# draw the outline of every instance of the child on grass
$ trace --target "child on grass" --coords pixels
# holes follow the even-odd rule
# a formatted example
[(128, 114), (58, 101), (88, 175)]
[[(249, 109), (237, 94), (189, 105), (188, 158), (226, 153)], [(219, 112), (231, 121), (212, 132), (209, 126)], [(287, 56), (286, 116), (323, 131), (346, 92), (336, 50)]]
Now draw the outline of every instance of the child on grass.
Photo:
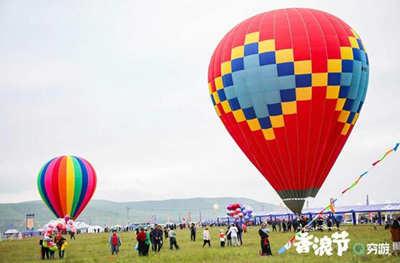
[(219, 237), (220, 243), (220, 247), (225, 247), (225, 234), (223, 230), (224, 229), (220, 229)]

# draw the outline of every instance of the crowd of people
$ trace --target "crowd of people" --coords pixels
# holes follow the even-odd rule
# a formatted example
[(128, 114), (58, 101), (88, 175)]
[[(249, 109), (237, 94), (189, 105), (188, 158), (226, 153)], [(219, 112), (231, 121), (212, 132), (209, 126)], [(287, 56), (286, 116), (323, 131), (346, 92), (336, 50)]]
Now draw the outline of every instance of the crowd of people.
[(42, 260), (47, 259), (54, 259), (55, 257), (56, 252), (58, 251), (58, 256), (60, 259), (64, 258), (65, 252), (66, 247), (68, 243), (66, 239), (63, 234), (65, 234), (65, 232), (59, 231), (55, 231), (51, 233), (48, 233), (42, 237), (39, 241), (40, 250), (41, 258)]
[[(164, 240), (169, 240), (169, 249), (173, 250), (177, 250), (180, 248), (177, 241), (176, 230), (176, 226), (167, 226), (163, 228), (160, 224), (153, 227), (141, 227), (136, 229), (136, 239), (137, 243), (135, 247), (139, 256), (149, 256), (150, 247), (153, 253), (159, 253), (164, 244)], [(247, 225), (236, 222), (238, 223), (229, 224), (226, 229), (220, 229), (217, 238), (219, 241), (219, 246), (222, 248), (229, 246), (235, 247), (243, 245), (243, 233), (247, 231)], [(267, 223), (263, 223), (258, 232), (260, 237), (261, 245), (260, 255), (272, 255), (269, 240), (269, 230), (267, 227)], [(112, 255), (117, 255), (119, 251), (119, 247), (122, 245), (121, 239), (116, 230), (113, 230), (109, 239), (109, 243)], [(212, 237), (209, 226), (204, 226), (202, 234), (202, 247), (211, 247), (212, 245), (211, 241)], [(190, 240), (194, 242), (196, 241), (197, 231), (197, 225), (193, 223), (189, 226)]]
[[(150, 249), (155, 253), (159, 253), (164, 245), (164, 240), (169, 240), (169, 247), (172, 251), (173, 249), (178, 250), (179, 248), (176, 235), (176, 226), (172, 225), (164, 228), (160, 225), (156, 225), (153, 227), (140, 227), (136, 229), (136, 239), (137, 243), (134, 250), (137, 250), (139, 256), (148, 256)], [(120, 236), (117, 234), (117, 230), (114, 229), (111, 234), (109, 239), (109, 243), (111, 250), (111, 255), (117, 255), (119, 251), (119, 248), (122, 244)]]
[[(159, 253), (168, 240), (170, 250), (179, 250), (179, 248), (176, 229), (177, 225), (172, 225), (162, 226), (157, 224), (153, 226), (141, 227), (136, 228), (136, 244), (134, 248), (137, 252), (139, 256), (149, 256), (150, 249), (153, 253)], [(307, 225), (310, 219), (305, 216), (291, 220), (278, 219), (262, 222), (258, 230), (258, 234), (260, 239), (260, 255), (265, 256), (271, 256), (270, 231), (267, 225), (270, 225), (273, 232), (304, 231), (303, 227)], [(48, 231), (40, 241), (41, 255), (41, 259), (54, 259), (57, 254), (60, 259), (64, 258), (65, 254), (65, 249), (68, 243), (64, 235), (70, 234), (70, 239), (75, 239), (74, 233), (59, 231)], [(225, 228), (220, 228), (215, 237), (219, 242), (219, 247), (223, 248), (231, 246), (236, 247), (243, 245), (243, 235), (247, 230), (247, 224), (236, 222), (231, 224), (225, 225)], [(202, 247), (212, 247), (212, 243), (213, 237), (209, 226), (197, 225), (193, 223), (188, 226), (190, 241), (196, 242), (197, 231), (197, 227), (203, 227), (202, 234)], [(390, 231), (393, 243), (393, 255), (400, 255), (400, 216), (386, 223), (385, 229), (389, 229)], [(322, 231), (325, 229), (331, 230), (334, 224), (339, 230), (340, 224), (331, 217), (318, 217), (307, 229), (308, 232), (313, 230)], [(118, 255), (122, 242), (121, 238), (117, 231), (123, 229), (110, 229), (111, 233), (108, 241), (112, 255)], [(182, 228), (179, 224), (177, 227)]]
[[(311, 219), (305, 216), (302, 216), (298, 218), (297, 217), (291, 220), (284, 219), (280, 219), (268, 220), (267, 223), (272, 226), (272, 232), (297, 232), (309, 223)], [(317, 230), (322, 231), (326, 229), (331, 232), (335, 225), (337, 229), (341, 229), (340, 228), (341, 221), (336, 219), (334, 216), (328, 216), (324, 217), (320, 216), (311, 223), (309, 230)]]
[[(176, 225), (170, 225), (163, 227), (160, 225), (156, 225), (153, 227), (150, 226), (146, 227), (138, 227), (136, 230), (136, 239), (137, 243), (135, 247), (139, 256), (148, 256), (150, 249), (155, 253), (159, 253), (164, 245), (165, 240), (169, 240), (169, 249), (174, 250), (179, 250), (176, 231)], [(243, 243), (243, 229), (247, 229), (247, 226), (238, 223), (227, 226), (226, 230), (220, 229), (218, 236), (220, 243), (220, 247), (231, 246), (241, 246)], [(112, 255), (117, 255), (122, 242), (120, 237), (118, 234), (116, 229), (113, 229), (109, 239), (109, 243)], [(203, 230), (203, 247), (207, 246), (211, 248), (211, 243), (212, 237), (208, 226), (205, 226)], [(193, 223), (189, 226), (190, 240), (194, 242), (196, 241), (197, 231), (197, 225)]]
[[(136, 248), (140, 257), (149, 255), (150, 246), (154, 253), (159, 253), (163, 245), (165, 239), (169, 239), (169, 248), (179, 250), (176, 234), (176, 226), (163, 227), (159, 224), (154, 227), (142, 228), (138, 228), (136, 238), (138, 243)], [(262, 222), (258, 230), (258, 234), (260, 239), (260, 255), (265, 256), (272, 256), (270, 240), (270, 230), (268, 227), (269, 224), (274, 232), (304, 231), (303, 227), (310, 222), (309, 218), (303, 216), (292, 220), (278, 219)], [(222, 248), (229, 246), (235, 247), (243, 245), (243, 233), (246, 232), (247, 225), (236, 222), (226, 226), (225, 229), (219, 229), (217, 238), (219, 242), (219, 246)], [(341, 223), (333, 217), (321, 217), (314, 220), (308, 228), (307, 226), (307, 231), (313, 231), (311, 230), (322, 231), (325, 229), (331, 231), (334, 225), (339, 229)], [(392, 235), (393, 245), (393, 254), (400, 254), (400, 217), (391, 223), (389, 227)], [(202, 247), (212, 247), (212, 236), (209, 226), (205, 225), (202, 232)], [(190, 241), (196, 242), (197, 230), (197, 225), (193, 223), (189, 225)], [(121, 242), (119, 238), (114, 241), (116, 245), (120, 246)], [(112, 250), (112, 254), (115, 249), (113, 249), (112, 239), (110, 239), (110, 243)], [(116, 234), (115, 230), (112, 235)]]

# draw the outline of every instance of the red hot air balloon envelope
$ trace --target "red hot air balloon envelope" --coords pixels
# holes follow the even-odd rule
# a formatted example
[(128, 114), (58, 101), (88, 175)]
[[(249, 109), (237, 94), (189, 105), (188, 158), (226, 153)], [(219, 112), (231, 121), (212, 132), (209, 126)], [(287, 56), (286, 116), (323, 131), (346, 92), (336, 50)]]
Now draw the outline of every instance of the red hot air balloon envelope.
[(90, 163), (83, 158), (72, 156), (62, 156), (53, 159), (46, 163), (39, 172), (37, 184), (39, 192), (43, 200), (56, 217), (61, 218), (69, 216), (75, 220), (88, 204), (95, 190), (97, 180), (95, 171)]
[(209, 92), (216, 111), (228, 131), (245, 154), (275, 189), (289, 209), (300, 214), (306, 197), (315, 197), (346, 141), (358, 117), (365, 98), (368, 84), (369, 66), (367, 54), (359, 36), (355, 31), (340, 19), (328, 13), (312, 9), (290, 8), (263, 13), (250, 18), (237, 25), (225, 35), (215, 50), (210, 62), (208, 74)]

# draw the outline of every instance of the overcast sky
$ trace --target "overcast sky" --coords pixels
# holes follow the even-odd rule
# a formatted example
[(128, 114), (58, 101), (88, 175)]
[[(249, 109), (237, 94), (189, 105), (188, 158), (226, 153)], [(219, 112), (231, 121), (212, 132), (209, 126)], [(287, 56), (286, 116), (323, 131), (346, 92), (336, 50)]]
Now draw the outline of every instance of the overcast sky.
[[(378, 157), (400, 139), (399, 108), (400, 89), (399, 82), (400, 39), (399, 35), (400, 1), (275, 1), (100, 1), (28, 1), (0, 1), (0, 202), (13, 202), (40, 199), (36, 184), (37, 174), (41, 166), (52, 157), (65, 154), (73, 154), (84, 157), (92, 163), (98, 173), (98, 186), (94, 198), (118, 201), (217, 196), (239, 196), (279, 204), (280, 200), (274, 190), (242, 153), (227, 132), (214, 111), (208, 94), (207, 81), (208, 64), (213, 50), (225, 33), (242, 20), (261, 12), (288, 7), (311, 7), (329, 12), (343, 19), (361, 35), (370, 59), (370, 81), (366, 101), (357, 124), (347, 143), (319, 193), (309, 206), (322, 205), (348, 185)], [(372, 202), (400, 201), (399, 183), (400, 155), (396, 154), (387, 159), (383, 165), (365, 178), (356, 189), (340, 200), (339, 204), (364, 203), (367, 192)]]

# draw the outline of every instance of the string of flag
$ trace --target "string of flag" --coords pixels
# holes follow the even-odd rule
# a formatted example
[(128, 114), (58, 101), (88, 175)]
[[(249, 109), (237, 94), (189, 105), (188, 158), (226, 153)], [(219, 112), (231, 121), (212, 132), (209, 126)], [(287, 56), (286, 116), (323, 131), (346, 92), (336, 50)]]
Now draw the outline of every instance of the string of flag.
[[(326, 211), (330, 211), (334, 214), (336, 210), (335, 207), (335, 202), (339, 199), (337, 198), (330, 198), (330, 200), (329, 204), (318, 212), (304, 227), (288, 240), (288, 242), (278, 250), (278, 254), (282, 254), (286, 252), (287, 250), (291, 248), (296, 239), (296, 235), (297, 236), (303, 231), (310, 227), (315, 220)], [(358, 176), (354, 182), (348, 187), (344, 189), (341, 193), (340, 197), (356, 186), (357, 186), (361, 179), (377, 166), (377, 164), (383, 161), (388, 156), (392, 153), (397, 151), (400, 144), (400, 143), (396, 143), (394, 147), (386, 151), (384, 155), (379, 159), (377, 161), (373, 162), (371, 167)]]

